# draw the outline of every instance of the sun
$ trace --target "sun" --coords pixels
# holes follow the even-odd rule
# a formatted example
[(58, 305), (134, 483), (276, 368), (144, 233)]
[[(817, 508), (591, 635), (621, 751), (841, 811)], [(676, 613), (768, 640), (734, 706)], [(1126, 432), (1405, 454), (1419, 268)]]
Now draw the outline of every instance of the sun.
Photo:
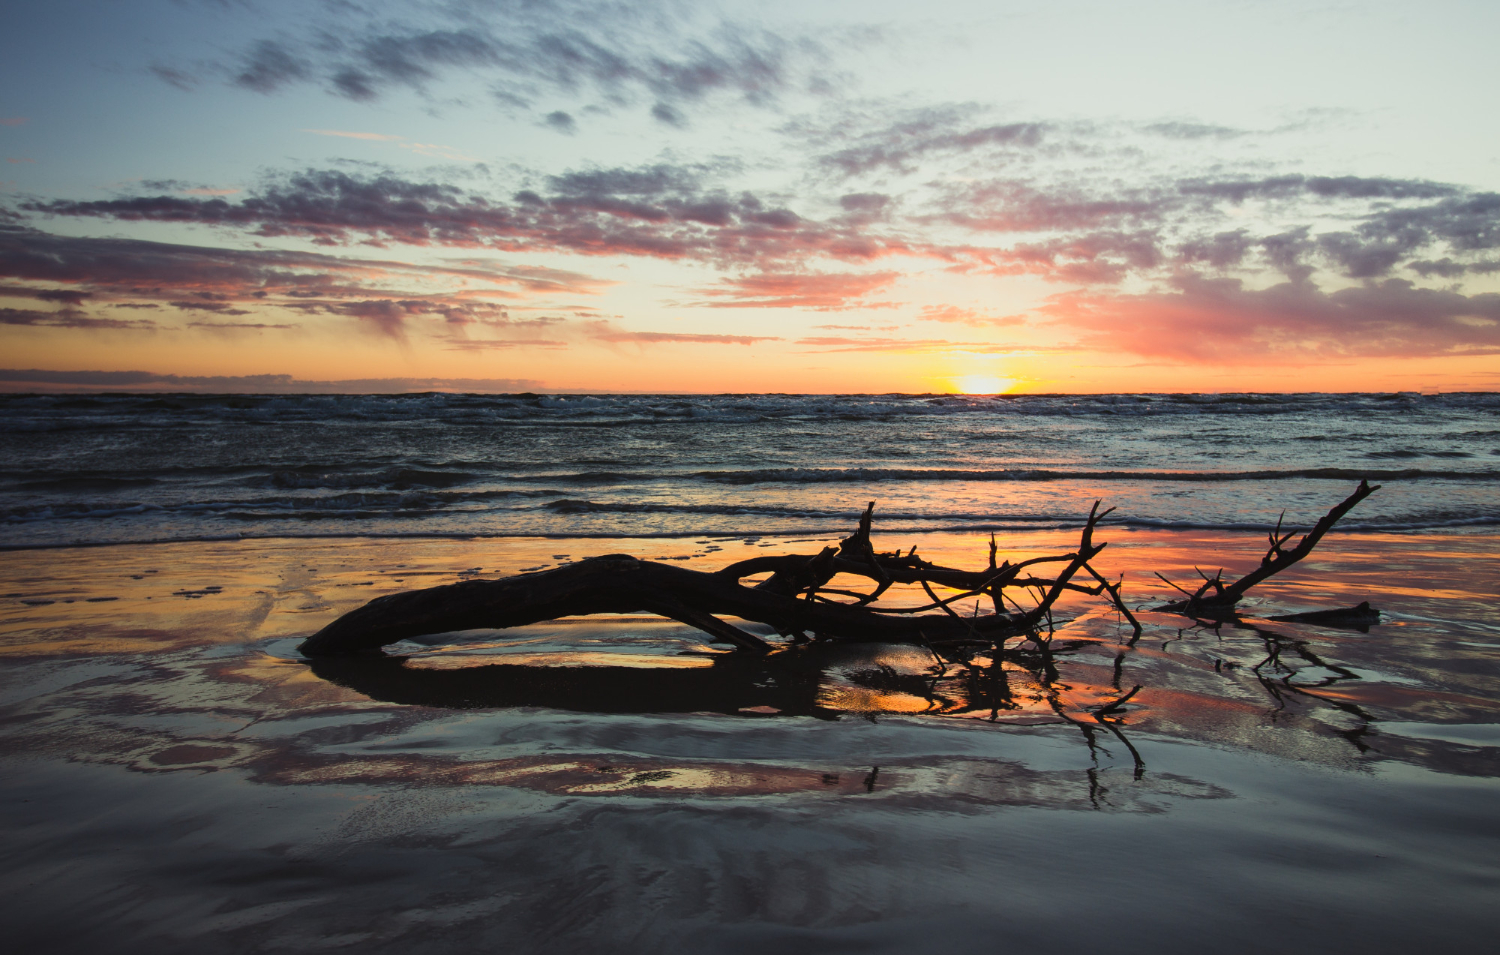
[(1017, 383), (1014, 379), (991, 376), (974, 375), (961, 377), (954, 379), (954, 386), (958, 393), (972, 395), (988, 395), (1005, 393)]

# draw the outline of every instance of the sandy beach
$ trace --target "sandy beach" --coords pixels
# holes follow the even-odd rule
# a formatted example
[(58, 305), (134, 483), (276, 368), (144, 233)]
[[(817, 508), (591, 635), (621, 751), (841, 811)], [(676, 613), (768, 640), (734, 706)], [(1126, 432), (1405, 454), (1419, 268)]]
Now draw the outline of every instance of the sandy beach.
[(1494, 122), (1500, 3), (820, 3), (555, 0), (59, 0), (7, 4), (0, 44), (0, 489), (0, 945), (21, 955), (843, 955), (1444, 955), (1495, 950), (1500, 924), (1500, 146)]
[[(1371, 601), (1385, 616), (1369, 633), (1253, 619), (1208, 630), (1173, 615), (1145, 613), (1138, 641), (1102, 601), (1075, 595), (1055, 639), (1059, 677), (1048, 687), (1018, 663), (943, 668), (922, 648), (858, 646), (748, 662), (674, 622), (648, 617), (582, 618), (510, 631), (474, 631), (395, 646), (389, 659), (308, 663), (295, 652), (300, 638), (376, 595), (620, 552), (712, 569), (753, 553), (817, 551), (818, 540), (268, 540), (11, 551), (1, 557), (6, 935), (38, 951), (282, 950), (438, 951), (478, 943), (531, 951), (912, 950), (939, 938), (959, 950), (1055, 951), (1058, 941), (1137, 952), (1212, 943), (1215, 951), (1257, 951), (1268, 923), (1293, 924), (1302, 943), (1323, 951), (1392, 951), (1415, 944), (1477, 944), (1492, 932), (1500, 827), (1493, 818), (1500, 764), (1498, 539), (1485, 534), (1352, 534), (1333, 537), (1301, 567), (1257, 590), (1250, 614), (1270, 615)], [(1185, 582), (1195, 562), (1245, 571), (1262, 551), (1250, 534), (1111, 530), (1102, 566), (1125, 577), (1132, 606), (1167, 597), (1151, 570)], [(942, 563), (978, 565), (986, 547), (980, 534), (929, 534), (899, 540)], [(1001, 544), (1010, 559), (1066, 547), (1071, 534), (1011, 534)], [(1098, 721), (1090, 710), (1139, 684), (1141, 690), (1112, 720)]]

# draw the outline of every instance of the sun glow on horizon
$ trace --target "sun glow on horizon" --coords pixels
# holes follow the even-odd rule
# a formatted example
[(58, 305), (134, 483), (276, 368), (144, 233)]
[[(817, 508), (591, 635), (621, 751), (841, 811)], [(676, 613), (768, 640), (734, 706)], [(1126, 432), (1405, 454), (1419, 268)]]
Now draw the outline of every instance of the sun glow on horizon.
[(1015, 379), (993, 376), (973, 375), (960, 377), (953, 379), (953, 384), (956, 391), (961, 394), (973, 395), (1005, 394), (1017, 384)]

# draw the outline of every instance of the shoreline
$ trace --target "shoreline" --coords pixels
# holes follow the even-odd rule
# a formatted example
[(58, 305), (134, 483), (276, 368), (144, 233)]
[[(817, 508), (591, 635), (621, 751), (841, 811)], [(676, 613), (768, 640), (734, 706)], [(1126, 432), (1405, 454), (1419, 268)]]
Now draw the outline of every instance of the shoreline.
[[(920, 646), (859, 644), (746, 658), (669, 619), (612, 615), (406, 641), (377, 656), (306, 661), (295, 650), (302, 637), (380, 593), (538, 569), (607, 550), (554, 540), (246, 540), (41, 550), (0, 564), (0, 891), (8, 900), (0, 931), (34, 949), (136, 952), (311, 950), (331, 940), (391, 954), (489, 945), (513, 951), (739, 951), (781, 938), (821, 952), (854, 941), (869, 951), (918, 952), (940, 935), (964, 946), (1034, 932), (1032, 951), (1055, 951), (1056, 938), (1127, 953), (1193, 946), (1222, 955), (1262, 947), (1265, 919), (1296, 917), (1303, 942), (1320, 950), (1480, 942), (1492, 936), (1500, 831), (1492, 810), (1500, 788), (1500, 534), (1339, 534), (1336, 530), (1301, 565), (1252, 592), (1250, 615), (1374, 602), (1386, 615), (1369, 633), (1248, 618), (1213, 629), (1147, 610), (1138, 641), (1099, 598), (1071, 595), (1052, 638), (1054, 674), (1024, 656), (941, 665)], [(1149, 531), (1119, 535), (1098, 562), (1137, 606), (1166, 595), (1152, 569), (1186, 582), (1197, 562), (1248, 570), (1265, 546), (1249, 533)], [(819, 549), (821, 539), (613, 539), (607, 548), (711, 569), (754, 554)], [(936, 563), (980, 566), (989, 535), (876, 533), (876, 546), (912, 545)], [(1009, 559), (1071, 547), (1072, 531), (1034, 531), (1001, 540)], [(1140, 685), (1126, 706), (1103, 719), (1098, 708)], [(1244, 946), (1220, 933), (1226, 920), (1247, 925)], [(1208, 924), (1184, 927), (1183, 910), (1216, 912)]]
[[(659, 541), (709, 538), (723, 542), (746, 539), (798, 539), (811, 537), (834, 540), (848, 535), (849, 524), (806, 529), (784, 530), (754, 530), (731, 533), (715, 530), (647, 532), (493, 533), (489, 534), (416, 532), (373, 533), (361, 531), (304, 534), (262, 534), (212, 535), (141, 540), (52, 542), (21, 544), (0, 543), (0, 553), (58, 550), (246, 542), (308, 542), (362, 540), (403, 541), (501, 541), (636, 540)], [(1448, 524), (1399, 524), (1374, 527), (1354, 521), (1340, 522), (1335, 531), (1340, 534), (1363, 536), (1386, 535), (1500, 535), (1500, 516), (1456, 519)], [(1075, 532), (1083, 524), (1044, 519), (1035, 525), (993, 524), (971, 524), (913, 528), (890, 527), (897, 521), (887, 521), (884, 537), (938, 535), (997, 534), (1018, 535), (1043, 532)], [(1099, 523), (1101, 531), (1133, 533), (1216, 533), (1261, 536), (1278, 525), (1258, 522), (1223, 524), (1137, 520)]]

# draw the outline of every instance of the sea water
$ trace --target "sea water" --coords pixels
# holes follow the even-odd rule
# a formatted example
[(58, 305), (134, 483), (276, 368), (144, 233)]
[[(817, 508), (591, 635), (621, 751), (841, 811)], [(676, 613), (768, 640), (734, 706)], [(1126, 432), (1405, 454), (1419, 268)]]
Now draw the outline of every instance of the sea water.
[(887, 530), (1007, 530), (1073, 526), (1097, 498), (1117, 508), (1109, 521), (1139, 527), (1247, 529), (1311, 522), (1363, 477), (1385, 486), (1345, 521), (1344, 530), (1414, 530), (1500, 524), (1500, 395), (1489, 394), (970, 396), (627, 395), (0, 396), (0, 541), (9, 546), (280, 536), (669, 536), (810, 534), (841, 528), (872, 499)]
[[(1500, 926), (1500, 395), (1223, 396), (10, 396), (0, 407), (0, 934), (26, 952), (778, 952), (1255, 953), (1276, 946), (1364, 955), (1425, 949), (1486, 950)], [(1139, 634), (1099, 597), (1069, 593), (1058, 607), (1046, 659), (1019, 639), (968, 659), (917, 646), (787, 646), (762, 659), (724, 649), (683, 624), (636, 614), (567, 619), (515, 630), (433, 634), (367, 657), (303, 660), (299, 640), (373, 596), (532, 571), (612, 551), (707, 570), (762, 553), (812, 553), (848, 533), (866, 502), (876, 501), (875, 539), (962, 568), (984, 566), (991, 529), (1006, 559), (1068, 552), (1086, 511), (1099, 499), (1118, 507), (1098, 534), (1101, 570), (1124, 582)], [(1206, 568), (1254, 568), (1278, 519), (1303, 530), (1364, 478), (1379, 484), (1299, 566), (1253, 589), (1238, 620), (1214, 623), (1153, 610)], [(1349, 629), (1267, 618), (1367, 601), (1381, 610), (1380, 623)]]

